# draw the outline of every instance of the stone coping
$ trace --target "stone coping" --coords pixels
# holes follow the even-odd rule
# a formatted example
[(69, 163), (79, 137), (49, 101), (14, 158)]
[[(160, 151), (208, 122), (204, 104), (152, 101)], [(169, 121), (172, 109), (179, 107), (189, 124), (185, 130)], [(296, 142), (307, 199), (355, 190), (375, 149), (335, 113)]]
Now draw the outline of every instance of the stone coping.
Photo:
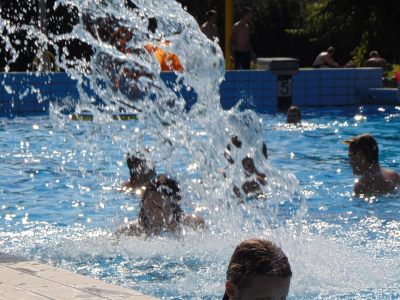
[(48, 300), (97, 299), (120, 300), (118, 299), (137, 300), (157, 300), (157, 298), (144, 295), (138, 292), (110, 284), (85, 276), (73, 273), (68, 271), (15, 256), (0, 252), (0, 300), (7, 300), (23, 299), (32, 300)]

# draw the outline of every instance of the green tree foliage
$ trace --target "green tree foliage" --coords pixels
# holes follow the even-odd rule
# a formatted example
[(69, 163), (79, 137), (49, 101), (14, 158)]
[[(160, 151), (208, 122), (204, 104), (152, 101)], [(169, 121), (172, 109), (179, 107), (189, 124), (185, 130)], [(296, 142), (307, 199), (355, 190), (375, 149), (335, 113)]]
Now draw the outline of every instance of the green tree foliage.
[[(377, 50), (381, 56), (392, 62), (400, 62), (400, 41), (398, 38), (400, 34), (400, 4), (398, 0), (387, 0), (383, 1), (369, 0), (329, 0), (322, 8), (319, 12), (309, 17), (307, 27), (303, 30), (293, 30), (289, 31), (304, 49), (301, 59), (311, 65), (319, 51), (325, 50), (330, 46), (335, 47), (336, 51), (335, 56), (335, 60), (343, 64), (347, 62), (351, 57), (350, 52), (359, 45), (358, 56), (368, 58), (368, 55), (371, 50)], [(304, 40), (308, 41), (316, 51), (312, 56), (307, 53), (310, 48)]]

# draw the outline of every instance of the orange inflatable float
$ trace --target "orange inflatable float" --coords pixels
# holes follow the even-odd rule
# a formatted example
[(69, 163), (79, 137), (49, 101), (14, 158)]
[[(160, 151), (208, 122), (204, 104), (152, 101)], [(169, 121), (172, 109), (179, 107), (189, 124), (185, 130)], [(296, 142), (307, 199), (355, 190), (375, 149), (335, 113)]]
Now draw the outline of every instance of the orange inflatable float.
[[(152, 44), (147, 44), (146, 43), (145, 48), (150, 55), (154, 54), (159, 63), (160, 63), (161, 71), (183, 71), (183, 68), (179, 60), (178, 56), (173, 53), (167, 52), (166, 52), (159, 47), (156, 46)], [(170, 43), (168, 42), (164, 42), (164, 44), (168, 45)]]

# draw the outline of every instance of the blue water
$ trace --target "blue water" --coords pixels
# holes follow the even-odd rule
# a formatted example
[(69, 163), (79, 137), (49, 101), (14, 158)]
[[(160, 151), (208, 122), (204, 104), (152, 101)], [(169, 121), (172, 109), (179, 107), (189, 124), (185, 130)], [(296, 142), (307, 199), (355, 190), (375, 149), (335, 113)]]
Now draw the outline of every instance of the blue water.
[[(285, 125), (285, 113), (273, 109), (259, 114), (264, 130), (264, 140), (268, 147), (268, 162), (271, 168), (280, 172), (286, 177), (295, 176), (299, 182), (299, 186), (290, 199), (276, 195), (278, 211), (274, 213), (268, 201), (250, 200), (238, 206), (236, 213), (213, 214), (192, 196), (183, 209), (202, 214), (209, 223), (210, 230), (202, 234), (188, 232), (181, 238), (161, 237), (145, 240), (132, 237), (117, 240), (111, 235), (126, 219), (135, 220), (139, 198), (125, 193), (120, 189), (121, 183), (130, 176), (125, 163), (125, 154), (130, 150), (132, 137), (141, 134), (142, 125), (139, 121), (109, 122), (100, 132), (92, 122), (68, 122), (64, 125), (48, 115), (19, 116), (12, 119), (0, 116), (0, 251), (23, 256), (165, 299), (220, 299), (223, 293), (225, 272), (229, 258), (235, 246), (245, 238), (256, 237), (270, 238), (279, 244), (290, 259), (294, 273), (289, 299), (396, 299), (400, 297), (399, 255), (400, 245), (400, 213), (399, 192), (360, 198), (352, 194), (355, 177), (347, 163), (347, 147), (341, 140), (364, 133), (372, 133), (379, 143), (381, 166), (400, 171), (398, 146), (400, 142), (400, 108), (371, 106), (302, 108), (303, 121), (301, 126)], [(299, 212), (304, 198), (307, 209), (303, 216)], [(179, 173), (183, 166), (178, 164), (172, 167)], [(156, 168), (161, 172), (166, 170), (160, 162)], [(263, 226), (262, 222), (270, 222), (275, 226)], [(217, 202), (211, 195), (210, 203)]]

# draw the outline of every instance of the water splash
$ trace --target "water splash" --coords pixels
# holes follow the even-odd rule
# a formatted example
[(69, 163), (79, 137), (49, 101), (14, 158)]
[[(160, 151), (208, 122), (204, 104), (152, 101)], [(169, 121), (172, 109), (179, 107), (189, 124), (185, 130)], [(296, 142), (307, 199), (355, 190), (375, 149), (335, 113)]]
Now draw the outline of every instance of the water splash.
[[(117, 1), (57, 1), (56, 6), (67, 6), (71, 12), (76, 10), (79, 20), (70, 33), (36, 36), (43, 45), (50, 45), (56, 49), (57, 64), (73, 78), (78, 80), (80, 98), (77, 103), (67, 99), (53, 110), (52, 118), (57, 121), (55, 126), (62, 127), (71, 121), (60, 112), (67, 107), (75, 106), (75, 112), (90, 111), (95, 118), (91, 137), (97, 138), (104, 129), (113, 137), (117, 147), (123, 144), (140, 150), (145, 144), (153, 150), (149, 155), (152, 160), (164, 165), (167, 173), (178, 179), (185, 194), (207, 208), (210, 215), (215, 214), (214, 221), (218, 227), (220, 211), (227, 215), (231, 210), (240, 215), (232, 189), (233, 185), (240, 186), (245, 179), (242, 166), (237, 163), (226, 171), (227, 178), (223, 178), (219, 169), (226, 165), (224, 154), (231, 137), (236, 134), (244, 144), (242, 148), (232, 152), (232, 158), (237, 162), (247, 155), (253, 156), (257, 166), (265, 172), (269, 180), (264, 192), (269, 203), (265, 205), (271, 212), (270, 218), (277, 220), (276, 213), (280, 199), (287, 199), (290, 203), (298, 188), (297, 178), (270, 167), (261, 156), (263, 131), (257, 115), (252, 111), (241, 111), (236, 107), (228, 111), (223, 110), (220, 104), (219, 86), (224, 76), (224, 66), (223, 55), (219, 47), (201, 34), (197, 22), (183, 10), (179, 3), (172, 1), (132, 1), (130, 5), (121, 0)], [(160, 66), (155, 56), (145, 50), (148, 44), (157, 46), (167, 53), (173, 53), (177, 55), (183, 68), (183, 72), (176, 72), (176, 80), (172, 87), (167, 86), (160, 76)], [(118, 114), (122, 110), (128, 113), (135, 113), (144, 125), (140, 135), (119, 137), (114, 125), (110, 125), (109, 112)], [(67, 60), (67, 48), (60, 49), (56, 46), (61, 43), (67, 44), (77, 38), (89, 44), (93, 53), (90, 60), (83, 59)], [(186, 102), (178, 92), (183, 88), (195, 90), (198, 100), (189, 110), (185, 110)], [(86, 91), (84, 85), (90, 86), (96, 97), (101, 99), (103, 105), (93, 105), (93, 95)], [(301, 199), (296, 198), (294, 206), (301, 207)], [(27, 25), (26, 30), (33, 35), (34, 29)], [(94, 139), (90, 139), (90, 148), (94, 148)], [(201, 179), (202, 184), (196, 184), (195, 178)], [(187, 206), (194, 206), (190, 201), (185, 201)], [(259, 223), (269, 224), (267, 219)], [(241, 220), (237, 227), (242, 225)]]
[[(107, 160), (107, 155), (99, 144), (105, 140), (120, 151), (122, 157), (131, 149), (150, 148), (149, 158), (164, 168), (165, 172), (178, 179), (185, 198), (184, 203), (185, 209), (192, 211), (200, 210), (210, 226), (210, 231), (204, 238), (187, 233), (184, 240), (162, 239), (148, 242), (134, 239), (135, 251), (126, 250), (132, 246), (133, 240), (126, 240), (115, 246), (104, 241), (90, 241), (89, 248), (80, 242), (79, 234), (71, 233), (73, 246), (66, 249), (81, 247), (69, 257), (63, 250), (68, 242), (62, 240), (60, 249), (40, 250), (42, 260), (88, 274), (97, 276), (98, 261), (109, 258), (101, 251), (100, 258), (90, 267), (85, 266), (87, 256), (93, 255), (93, 245), (105, 245), (114, 260), (146, 256), (149, 246), (154, 248), (144, 262), (139, 275), (150, 276), (146, 269), (160, 256), (158, 268), (162, 269), (170, 258), (178, 265), (183, 258), (185, 274), (189, 279), (181, 280), (194, 286), (190, 273), (200, 272), (209, 277), (211, 271), (226, 265), (227, 255), (238, 240), (255, 236), (270, 237), (283, 246), (293, 233), (301, 233), (301, 221), (305, 211), (303, 199), (296, 176), (271, 167), (262, 156), (263, 131), (259, 117), (252, 111), (241, 111), (238, 106), (224, 111), (220, 105), (219, 86), (224, 77), (225, 69), (222, 52), (216, 44), (208, 40), (200, 31), (197, 23), (176, 1), (132, 1), (128, 3), (122, 0), (107, 1), (61, 0), (55, 2), (55, 7), (64, 7), (73, 14), (76, 21), (70, 32), (44, 34), (33, 24), (25, 24), (17, 28), (5, 20), (1, 20), (2, 29), (10, 33), (21, 30), (33, 41), (42, 59), (45, 50), (54, 49), (57, 65), (78, 82), (79, 100), (67, 98), (51, 105), (50, 117), (56, 130), (65, 134), (64, 141), (72, 138), (77, 152), (93, 153), (89, 156), (82, 155), (71, 172), (79, 170), (83, 177), (87, 171), (87, 162), (91, 161), (91, 167), (100, 173), (99, 166)], [(225, 157), (226, 147), (233, 135), (237, 135), (242, 142), (242, 148), (231, 150), (231, 158), (238, 163), (248, 155), (254, 159), (256, 166), (266, 174), (269, 183), (263, 188), (264, 197), (260, 199), (238, 199), (233, 192), (233, 186), (241, 186), (245, 179), (244, 170), (240, 163), (228, 166), (225, 178), (219, 169), (228, 165)], [(176, 54), (184, 70), (175, 73), (176, 80), (168, 86), (160, 77), (160, 65), (155, 56), (146, 49), (148, 44), (161, 48), (164, 52)], [(120, 130), (122, 122), (111, 119), (109, 114), (136, 113), (140, 121), (140, 130), (129, 133)], [(94, 116), (93, 123), (84, 130), (72, 125), (72, 120), (64, 113), (72, 110), (78, 112), (88, 111)], [(71, 44), (77, 39), (91, 47), (90, 59), (84, 58), (70, 59), (68, 47), (59, 45)], [(190, 89), (196, 92), (197, 100), (188, 110), (181, 89)], [(210, 248), (205, 246), (196, 251), (198, 241), (211, 246), (211, 253), (217, 253), (217, 261), (208, 262)], [(3, 39), (13, 57), (8, 63), (15, 61), (18, 57), (6, 35)], [(109, 185), (109, 179), (99, 175), (99, 186), (105, 183)], [(176, 253), (161, 251), (172, 246), (180, 250)], [(126, 279), (113, 278), (113, 283), (126, 283)], [(167, 274), (159, 272), (160, 281), (164, 280)], [(49, 240), (50, 244), (57, 244), (57, 237)], [(222, 276), (220, 271), (213, 276), (216, 280)], [(195, 262), (190, 262), (191, 257), (202, 258)], [(228, 241), (225, 246), (219, 247), (220, 241)], [(62, 165), (59, 172), (69, 172)], [(176, 292), (192, 295), (188, 290)], [(69, 260), (73, 261), (74, 267), (69, 266)]]

